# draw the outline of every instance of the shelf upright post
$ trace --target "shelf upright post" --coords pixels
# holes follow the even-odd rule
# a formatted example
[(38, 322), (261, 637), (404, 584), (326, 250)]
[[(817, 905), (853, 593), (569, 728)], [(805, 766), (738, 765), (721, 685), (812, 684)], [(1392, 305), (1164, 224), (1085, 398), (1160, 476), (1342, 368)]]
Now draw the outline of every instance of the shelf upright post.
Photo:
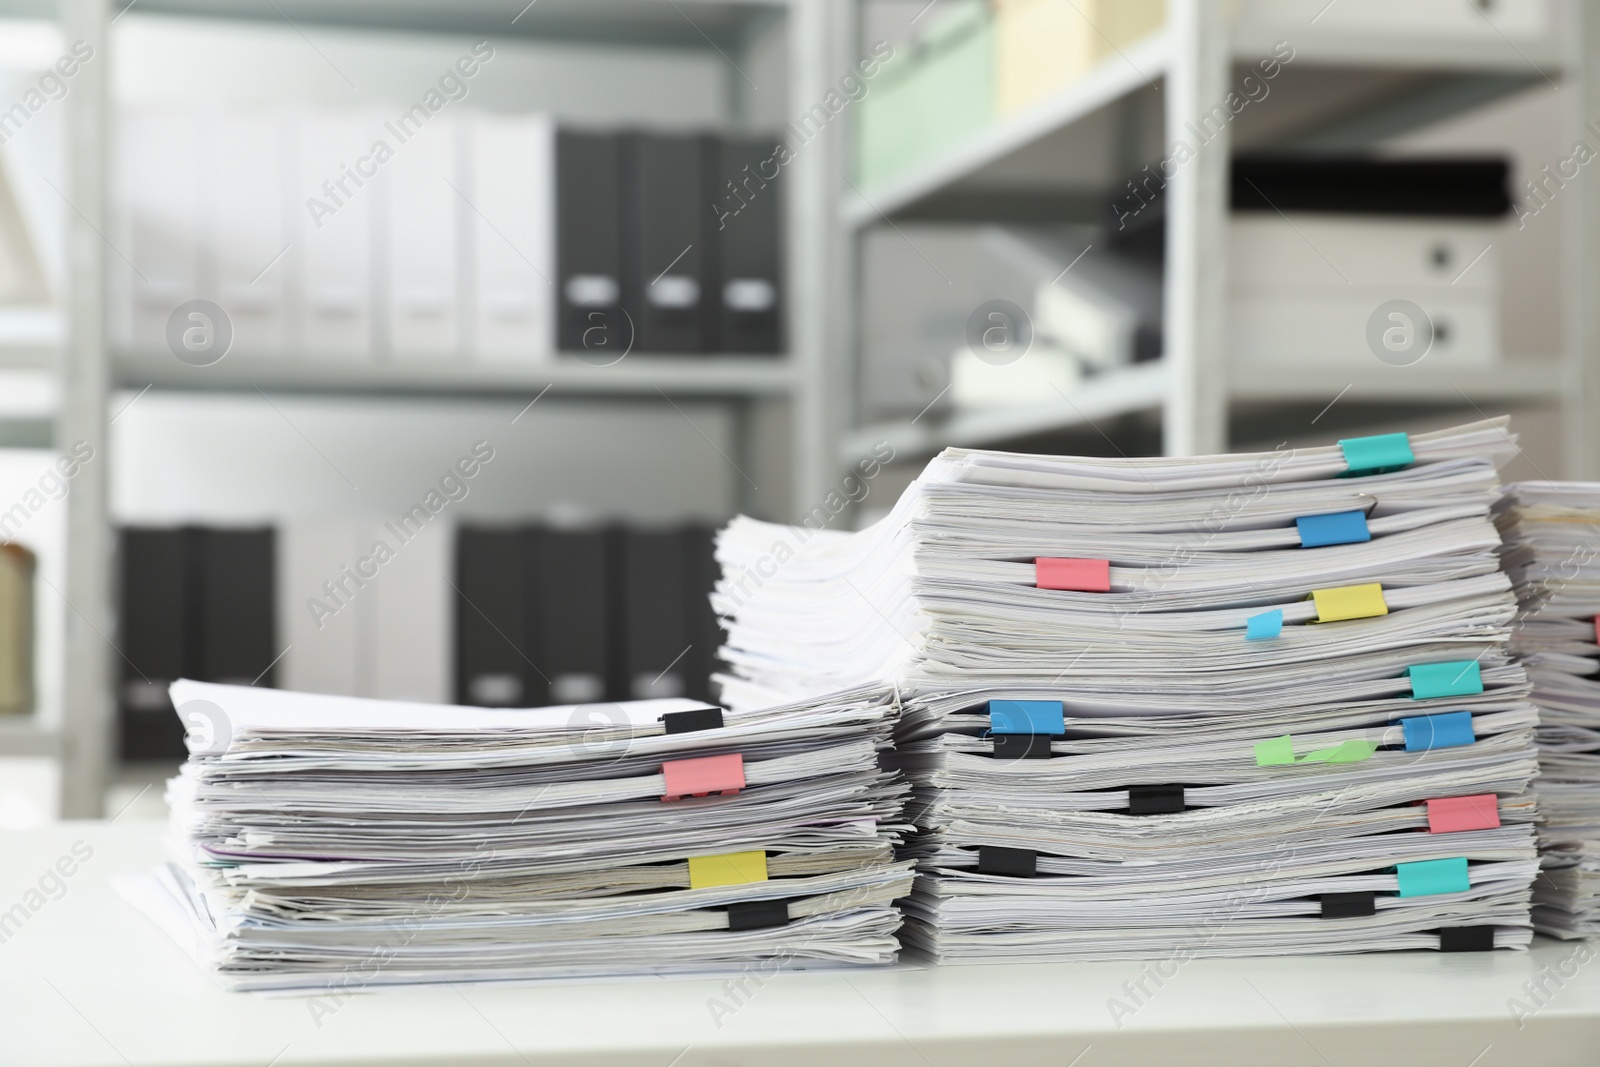
[[(833, 145), (834, 187), (838, 194), (832, 209), (828, 269), (831, 360), (829, 366), (833, 408), (829, 425), (828, 458), (838, 475), (866, 455), (846, 455), (844, 445), (851, 429), (861, 425), (862, 405), (857, 386), (861, 380), (860, 321), (862, 289), (861, 256), (863, 230), (846, 222), (843, 212), (847, 189), (857, 191), (854, 168), (860, 116), (860, 101), (850, 104), (840, 116), (840, 127)], [(836, 88), (841, 77), (869, 52), (872, 43), (862, 40), (863, 6), (861, 0), (839, 0), (836, 6), (827, 71), (831, 87)], [(854, 509), (845, 513), (852, 519), (859, 513)]]
[(60, 807), (63, 818), (94, 818), (102, 814), (112, 738), (111, 689), (114, 622), (111, 601), (111, 543), (108, 513), (109, 449), (108, 430), (109, 372), (104, 314), (106, 269), (105, 230), (110, 45), (107, 0), (59, 0), (65, 42), (87, 42), (95, 54), (81, 65), (65, 100), (67, 133), (65, 195), (68, 200), (68, 274), (65, 298), (68, 337), (59, 361), (60, 396), (55, 448), (65, 454), (81, 442), (93, 450), (92, 458), (80, 465), (66, 499), (65, 587), (57, 592), (67, 600), (61, 719)]
[(1230, 69), (1229, 36), (1224, 6), (1211, 0), (1169, 0), (1169, 31), (1173, 45), (1166, 85), (1163, 177), (1166, 182), (1164, 357), (1169, 369), (1169, 386), (1163, 409), (1163, 451), (1168, 455), (1192, 455), (1225, 451), (1229, 439), (1225, 339), (1227, 227), (1231, 114), (1225, 105)]
[[(1563, 479), (1600, 480), (1600, 434), (1595, 425), (1600, 415), (1600, 300), (1595, 299), (1600, 292), (1600, 181), (1580, 180), (1570, 184), (1574, 201), (1568, 208), (1574, 215), (1562, 239), (1561, 253), (1565, 290), (1563, 294), (1563, 385), (1560, 404), (1563, 441)], [(1568, 12), (1576, 22), (1566, 58), (1566, 79), (1569, 86), (1566, 117), (1570, 143), (1590, 144), (1593, 134), (1586, 121), (1600, 114), (1600, 14), (1588, 3), (1572, 3)]]
[[(792, 404), (793, 521), (799, 521), (826, 493), (835, 480), (844, 388), (840, 372), (838, 327), (833, 287), (839, 283), (839, 188), (842, 181), (844, 117), (837, 117), (815, 129), (792, 121), (785, 133), (792, 159), (788, 164), (787, 233), (790, 346), (796, 373)], [(803, 117), (813, 105), (822, 105), (835, 77), (836, 46), (846, 15), (844, 0), (799, 0), (789, 5), (790, 114)]]

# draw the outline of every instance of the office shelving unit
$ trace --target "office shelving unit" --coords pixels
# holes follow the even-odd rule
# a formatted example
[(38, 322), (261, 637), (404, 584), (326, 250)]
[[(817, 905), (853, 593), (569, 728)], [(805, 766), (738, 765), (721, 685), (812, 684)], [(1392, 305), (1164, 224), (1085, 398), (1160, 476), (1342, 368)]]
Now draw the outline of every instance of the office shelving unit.
[[(1274, 368), (1230, 366), (1225, 347), (1228, 159), (1233, 147), (1351, 149), (1451, 116), (1534, 84), (1559, 80), (1579, 87), (1570, 130), (1576, 139), (1600, 89), (1600, 53), (1593, 45), (1600, 16), (1582, 4), (1554, 2), (1552, 32), (1537, 40), (1331, 29), (1310, 19), (1284, 19), (1291, 5), (1169, 0), (1166, 27), (1110, 57), (1087, 76), (878, 187), (850, 191), (841, 202), (837, 226), (847, 246), (869, 227), (925, 218), (1010, 221), (1016, 216), (1002, 172), (1007, 165), (1114, 112), (1126, 122), (1145, 122), (1147, 140), (1162, 146), (1194, 139), (1185, 125), (1224, 99), (1240, 78), (1234, 67), (1269, 54), (1275, 42), (1288, 41), (1295, 51), (1271, 88), (1291, 106), (1265, 104), (1221, 129), (1167, 183), (1165, 358), (1088, 379), (1072, 392), (1024, 407), (954, 411), (852, 427), (841, 439), (838, 462), (849, 463), (875, 440), (887, 440), (907, 459), (950, 445), (981, 446), (1137, 413), (1160, 413), (1165, 452), (1178, 455), (1226, 450), (1239, 412), (1264, 402), (1326, 404), (1336, 399), (1467, 410), (1531, 403), (1557, 404), (1563, 413), (1565, 471), (1569, 477), (1600, 477), (1600, 445), (1590, 415), (1600, 401), (1600, 338), (1591, 295), (1600, 272), (1600, 251), (1593, 240), (1600, 197), (1594, 184), (1562, 190), (1581, 220), (1566, 236), (1563, 253), (1568, 287), (1562, 353), (1541, 359), (1510, 359), (1495, 367), (1457, 369), (1430, 365)], [(1103, 209), (1121, 179), (1156, 155), (1129, 155), (1124, 142), (1105, 170), (1116, 175), (1105, 189), (1066, 189), (1059, 202), (1071, 206), (1072, 196)], [(841, 350), (854, 352), (855, 255), (840, 254), (844, 280), (836, 288)], [(1333, 70), (1361, 76), (1345, 80), (1359, 91), (1340, 93), (1326, 77)], [(1099, 221), (1105, 216), (1055, 217), (1055, 221)], [(856, 45), (848, 37), (837, 46), (848, 55)]]
[[(113, 388), (228, 391), (264, 390), (335, 395), (500, 396), (533, 398), (549, 388), (547, 401), (578, 397), (647, 402), (686, 398), (716, 400), (733, 406), (736, 426), (748, 427), (748, 412), (758, 401), (788, 404), (795, 509), (818, 496), (833, 470), (826, 415), (831, 405), (821, 365), (826, 335), (819, 315), (819, 280), (825, 277), (834, 207), (829, 181), (837, 134), (825, 135), (786, 167), (786, 261), (789, 346), (784, 356), (667, 357), (636, 353), (614, 366), (596, 365), (574, 354), (559, 354), (548, 363), (515, 366), (456, 363), (350, 365), (235, 357), (205, 369), (108, 349), (104, 296), (112, 256), (105, 243), (109, 130), (113, 117), (107, 79), (111, 23), (138, 3), (138, 14), (485, 36), (495, 39), (554, 39), (603, 46), (714, 50), (728, 60), (776, 20), (786, 20), (788, 99), (818, 99), (829, 89), (826, 57), (834, 32), (829, 4), (780, 0), (461, 0), (445, 5), (426, 0), (112, 0), (58, 0), (64, 38), (94, 42), (102, 58), (76, 76), (68, 101), (69, 234), (68, 337), (61, 353), (20, 353), (0, 359), (6, 366), (53, 364), (60, 381), (60, 405), (51, 436), (57, 446), (80, 439), (96, 442), (99, 459), (76, 477), (68, 499), (65, 596), (69, 603), (64, 697), (60, 714), (0, 725), (0, 755), (50, 755), (60, 759), (64, 817), (100, 815), (111, 758), (115, 625), (112, 590), (112, 532), (108, 513), (109, 399)], [(750, 434), (743, 428), (736, 435), (748, 448)]]
[[(1588, 413), (1600, 409), (1600, 302), (1578, 298), (1600, 290), (1600, 184), (1577, 182), (1565, 192), (1579, 219), (1563, 248), (1569, 286), (1562, 352), (1549, 358), (1457, 371), (1428, 366), (1235, 371), (1226, 360), (1224, 278), (1227, 161), (1232, 145), (1350, 147), (1424, 125), (1545, 79), (1577, 84), (1578, 114), (1600, 114), (1600, 19), (1573, 2), (1560, 5), (1561, 29), (1541, 42), (1417, 38), (1272, 24), (1254, 16), (1258, 4), (1170, 0), (1167, 26), (1077, 81), (879, 188), (856, 189), (848, 171), (848, 113), (815, 134), (787, 167), (786, 272), (790, 346), (784, 357), (631, 357), (616, 366), (594, 366), (569, 353), (546, 364), (510, 368), (459, 364), (347, 366), (233, 357), (203, 370), (108, 349), (104, 322), (107, 143), (111, 117), (106, 62), (84, 66), (67, 99), (70, 173), (68, 336), (62, 352), (7, 354), (6, 366), (54, 366), (61, 385), (53, 441), (96, 441), (104, 461), (85, 466), (67, 499), (66, 596), (69, 603), (63, 707), (59, 720), (0, 723), (0, 754), (55, 755), (63, 762), (63, 814), (84, 817), (100, 812), (110, 753), (113, 667), (112, 542), (107, 503), (109, 397), (113, 388), (445, 396), (582, 397), (658, 403), (663, 398), (713, 398), (747, 414), (756, 403), (787, 403), (793, 514), (804, 514), (876, 440), (886, 440), (908, 461), (951, 444), (980, 446), (1138, 413), (1160, 413), (1168, 454), (1224, 450), (1231, 422), (1252, 405), (1344, 399), (1488, 410), (1511, 403), (1552, 403), (1562, 407), (1568, 477), (1600, 477), (1600, 451)], [(1362, 92), (1354, 97), (1303, 91), (1291, 122), (1227, 127), (1169, 181), (1164, 358), (1086, 381), (1064, 398), (1045, 397), (1034, 405), (863, 425), (854, 408), (858, 236), (870, 226), (928, 217), (1015, 218), (1006, 188), (984, 181), (1018, 156), (1114, 113), (1150, 125), (1155, 143), (1170, 144), (1189, 120), (1226, 96), (1236, 63), (1251, 60), (1285, 39), (1297, 49), (1275, 92), (1318, 72), (1360, 70)], [(137, 0), (139, 13), (562, 40), (613, 45), (708, 49), (735, 56), (754, 31), (786, 20), (788, 114), (822, 100), (859, 56), (859, 5), (849, 0), (460, 0), (447, 6), (426, 0)], [(133, 5), (125, 0), (58, 0), (65, 35), (109, 45), (109, 24)], [(1108, 171), (1149, 161), (1117, 158)]]
[(565, 395), (653, 395), (657, 389), (675, 396), (710, 397), (788, 396), (797, 379), (790, 359), (717, 354), (705, 357), (663, 356), (632, 354), (619, 363), (589, 362), (570, 354), (542, 364), (399, 362), (375, 366), (348, 362), (293, 362), (269, 358), (232, 356), (210, 367), (192, 367), (172, 359), (130, 354), (114, 359), (120, 385), (137, 388), (153, 383), (157, 388), (202, 391), (234, 391), (254, 386), (289, 392), (488, 395), (537, 393), (547, 385)]

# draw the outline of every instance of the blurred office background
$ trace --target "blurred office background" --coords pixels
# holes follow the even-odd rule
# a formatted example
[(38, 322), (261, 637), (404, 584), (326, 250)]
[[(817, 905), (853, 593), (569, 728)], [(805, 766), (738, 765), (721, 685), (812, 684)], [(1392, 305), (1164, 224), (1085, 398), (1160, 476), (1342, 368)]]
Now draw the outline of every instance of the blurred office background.
[(512, 705), (713, 694), (712, 531), (735, 513), (847, 530), (880, 515), (929, 457), (947, 445), (1124, 455), (1287, 447), (1351, 434), (1425, 428), (1510, 411), (1524, 450), (1505, 477), (1594, 477), (1592, 283), (1596, 93), (1579, 7), (1561, 0), (993, 0), (472, 0), (456, 3), (43, 0), (0, 5), (0, 573), (0, 826), (85, 814), (159, 815), (159, 784), (182, 757), (182, 726), (163, 693), (174, 675), (393, 698)]

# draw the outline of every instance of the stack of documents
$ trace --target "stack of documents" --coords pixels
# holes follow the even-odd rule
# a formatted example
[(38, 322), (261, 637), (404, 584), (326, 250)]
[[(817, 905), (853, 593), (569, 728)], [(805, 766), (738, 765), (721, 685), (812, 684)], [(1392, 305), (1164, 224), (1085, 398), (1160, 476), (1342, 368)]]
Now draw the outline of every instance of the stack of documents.
[(1516, 450), (1499, 419), (1432, 434), (1355, 438), (1330, 447), (1187, 459), (1103, 460), (949, 450), (934, 460), (884, 520), (855, 535), (736, 521), (718, 543), (724, 575), (714, 602), (730, 618), (724, 698), (740, 708), (866, 684), (895, 684), (905, 700), (895, 758), (915, 787), (917, 885), (908, 905), (908, 937), (940, 961), (975, 962), (1425, 948), (1451, 951), (1527, 946), (1536, 852), (1529, 782), (1537, 770), (1528, 679), (1506, 650), (1516, 606), (1489, 511), (1498, 493), (1497, 465)]
[(899, 708), (891, 692), (871, 687), (766, 710), (732, 713), (683, 699), (514, 710), (411, 704), (179, 681), (172, 686), (173, 703), (190, 724), (191, 757), (169, 787), (175, 856), (153, 876), (121, 887), (232, 989), (352, 989), (373, 985), (652, 973), (707, 973), (751, 966), (872, 965), (895, 959), (900, 915), (892, 903), (911, 889), (911, 863), (894, 857), (905, 785), (879, 765)]
[(1509, 487), (1496, 514), (1506, 543), (1505, 564), (1516, 585), (1520, 611), (1510, 647), (1523, 658), (1541, 716), (1537, 736), (1540, 761), (1538, 793), (1542, 822), (1539, 831), (1544, 872), (1536, 884), (1535, 925), (1543, 932), (1563, 937), (1600, 935), (1600, 676), (1600, 622), (1600, 483), (1522, 482)]

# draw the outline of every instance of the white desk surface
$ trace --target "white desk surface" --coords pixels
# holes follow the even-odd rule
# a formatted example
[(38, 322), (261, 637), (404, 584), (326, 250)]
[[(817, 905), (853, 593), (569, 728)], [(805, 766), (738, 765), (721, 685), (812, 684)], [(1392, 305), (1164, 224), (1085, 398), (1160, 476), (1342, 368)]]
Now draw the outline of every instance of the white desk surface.
[[(86, 862), (0, 943), (0, 1065), (203, 1065), (207, 1067), (390, 1064), (471, 1067), (561, 1064), (679, 1066), (759, 1064), (893, 1067), (1183, 1065), (1520, 1067), (1600, 1064), (1600, 962), (1578, 944), (1540, 940), (1531, 953), (1454, 954), (1416, 953), (1185, 962), (1132, 1016), (1114, 1020), (1108, 1004), (1142, 968), (1129, 963), (896, 969), (876, 972), (779, 974), (736, 1004), (719, 981), (681, 980), (391, 991), (353, 996), (319, 1019), (307, 998), (224, 993), (151, 923), (112, 892), (109, 877), (149, 866), (159, 857), (159, 823), (70, 823), (0, 836), (0, 913), (41, 900), (26, 894), (77, 841), (94, 851)], [(1548, 972), (1542, 1008), (1522, 986)], [(1520, 1027), (1511, 1010), (1513, 997), (1538, 1010)], [(734, 1011), (716, 1020), (714, 997)]]

